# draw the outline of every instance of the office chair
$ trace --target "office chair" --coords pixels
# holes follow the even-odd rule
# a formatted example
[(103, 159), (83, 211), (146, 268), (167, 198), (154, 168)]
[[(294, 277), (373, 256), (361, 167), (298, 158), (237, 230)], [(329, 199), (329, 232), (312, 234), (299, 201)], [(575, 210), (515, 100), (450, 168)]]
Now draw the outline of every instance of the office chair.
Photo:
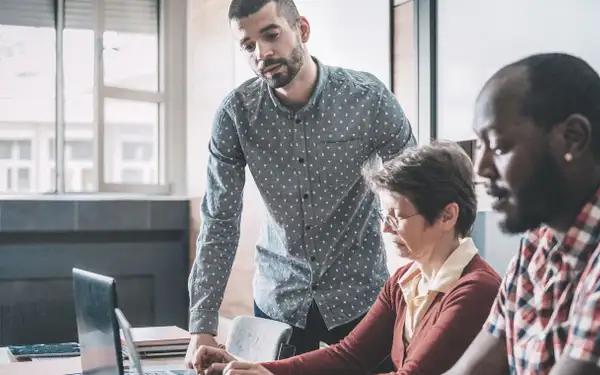
[(281, 322), (250, 316), (238, 316), (231, 321), (230, 329), (226, 341), (226, 347), (228, 352), (235, 356), (251, 362), (263, 362), (286, 358), (293, 356), (295, 351), (294, 347), (288, 345), (292, 334), (292, 326)]

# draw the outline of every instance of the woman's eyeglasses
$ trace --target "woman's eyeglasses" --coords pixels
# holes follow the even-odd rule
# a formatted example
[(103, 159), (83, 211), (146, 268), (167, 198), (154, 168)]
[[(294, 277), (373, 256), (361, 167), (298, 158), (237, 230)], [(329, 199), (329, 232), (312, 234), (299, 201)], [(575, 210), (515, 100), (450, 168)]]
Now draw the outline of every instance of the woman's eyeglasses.
[(399, 217), (391, 214), (383, 210), (378, 210), (379, 220), (394, 230), (397, 230), (401, 222), (414, 216), (418, 215), (418, 213), (414, 213), (414, 214), (402, 217)]

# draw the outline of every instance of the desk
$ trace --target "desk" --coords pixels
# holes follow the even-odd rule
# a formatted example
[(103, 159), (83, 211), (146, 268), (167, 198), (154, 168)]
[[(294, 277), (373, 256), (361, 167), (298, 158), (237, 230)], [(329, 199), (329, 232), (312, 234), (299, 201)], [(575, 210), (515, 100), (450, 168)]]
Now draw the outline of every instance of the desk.
[[(62, 375), (81, 371), (80, 366), (80, 358), (78, 357), (40, 361), (22, 362), (12, 362), (11, 355), (6, 347), (0, 347), (0, 375)], [(141, 363), (145, 366), (144, 370), (148, 371), (163, 366), (173, 370), (184, 368), (184, 357), (174, 357), (176, 358), (152, 359), (144, 359)], [(231, 324), (231, 319), (224, 317), (219, 317), (219, 331), (216, 340), (220, 343), (225, 343)], [(125, 360), (125, 365), (128, 365), (129, 361)], [(63, 367), (67, 372), (63, 371)]]
[[(68, 374), (82, 370), (79, 364), (79, 357), (42, 361), (22, 362), (13, 362), (7, 348), (0, 346), (0, 375), (38, 375), (62, 375), (66, 373), (61, 371), (61, 367), (69, 370)], [(168, 366), (170, 370), (184, 369), (183, 357), (175, 358), (145, 359), (142, 362), (143, 366), (149, 367), (146, 371), (163, 366)], [(225, 343), (231, 324), (231, 319), (224, 317), (219, 317), (219, 331), (216, 338), (219, 343)], [(17, 372), (15, 366), (23, 369)], [(39, 369), (43, 366), (45, 367), (43, 373)], [(129, 360), (124, 363), (128, 364)]]
[[(22, 362), (12, 362), (10, 354), (6, 348), (2, 347), (0, 350), (0, 375), (63, 375), (75, 373), (81, 371), (80, 361), (80, 357), (74, 357), (40, 361)], [(184, 357), (175, 357), (177, 358), (157, 359), (150, 359), (142, 361), (145, 371), (159, 370), (162, 366), (163, 369), (180, 370), (184, 369)], [(128, 361), (125, 361), (124, 365), (128, 365)]]

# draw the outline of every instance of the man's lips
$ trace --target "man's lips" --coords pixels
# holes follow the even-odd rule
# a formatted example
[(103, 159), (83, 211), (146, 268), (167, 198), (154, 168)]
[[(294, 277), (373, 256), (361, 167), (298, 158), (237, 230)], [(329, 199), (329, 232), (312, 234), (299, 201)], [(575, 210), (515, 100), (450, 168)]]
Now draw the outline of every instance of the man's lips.
[(494, 199), (494, 202), (492, 203), (492, 207), (494, 210), (498, 210), (502, 208), (509, 200), (510, 196), (509, 191), (501, 188), (495, 185), (489, 185), (486, 190), (488, 195)]
[(487, 186), (486, 187), (486, 191), (488, 195), (494, 198), (499, 199), (505, 199), (509, 197), (509, 191), (501, 188), (496, 185), (489, 185)]
[(281, 64), (275, 64), (273, 65), (267, 66), (266, 68), (262, 69), (262, 74), (264, 74), (275, 71), (276, 70), (280, 67), (281, 67)]

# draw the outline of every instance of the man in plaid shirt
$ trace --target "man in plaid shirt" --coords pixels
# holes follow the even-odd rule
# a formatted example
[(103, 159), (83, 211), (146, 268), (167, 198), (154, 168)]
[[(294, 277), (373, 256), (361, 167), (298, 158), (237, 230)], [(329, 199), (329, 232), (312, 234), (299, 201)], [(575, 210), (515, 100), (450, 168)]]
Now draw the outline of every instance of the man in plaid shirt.
[(503, 215), (502, 228), (509, 233), (525, 232), (518, 252), (511, 262), (490, 315), (482, 330), (463, 356), (447, 374), (518, 374), (569, 375), (600, 374), (600, 77), (585, 61), (569, 55), (555, 53), (530, 56), (502, 68), (486, 84), (477, 99), (474, 126), (478, 137), (479, 149), (475, 164), (478, 174), (487, 180), (489, 193), (495, 198), (494, 209)]

